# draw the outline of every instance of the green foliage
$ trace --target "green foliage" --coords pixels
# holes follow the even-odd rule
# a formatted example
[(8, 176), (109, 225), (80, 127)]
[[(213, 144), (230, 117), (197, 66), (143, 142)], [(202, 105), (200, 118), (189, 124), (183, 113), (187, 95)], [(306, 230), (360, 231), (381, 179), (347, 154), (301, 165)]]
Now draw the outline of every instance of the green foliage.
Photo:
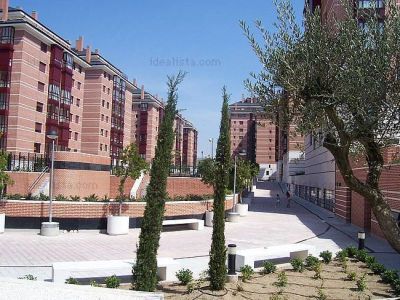
[(332, 254), (333, 256), (332, 252), (328, 251), (324, 251), (322, 252), (321, 252), (319, 256), (322, 258), (325, 264), (329, 264), (332, 260)]
[(380, 263), (374, 262), (376, 263), (371, 264), (370, 268), (373, 273), (377, 275), (380, 275), (381, 274), (386, 270), (384, 265)]
[(349, 258), (354, 258), (356, 255), (358, 251), (359, 250), (355, 247), (353, 246), (349, 246), (345, 249)]
[(182, 285), (186, 285), (187, 284), (193, 280), (193, 273), (191, 270), (187, 269), (180, 269), (176, 274), (177, 279), (179, 280)]
[(365, 291), (367, 288), (366, 275), (368, 274), (364, 273), (357, 281), (356, 283), (357, 287), (357, 290), (361, 292)]
[(24, 196), (20, 194), (9, 194), (5, 196), (7, 197), (5, 198), (12, 200), (22, 200), (20, 199), (24, 198)]
[(56, 196), (55, 199), (57, 201), (69, 201), (69, 199), (63, 195), (60, 194)]
[(313, 268), (313, 270), (315, 273), (313, 277), (315, 279), (322, 279), (322, 264), (319, 260), (318, 262)]
[[(240, 200), (244, 190), (252, 184), (253, 179), (258, 173), (259, 169), (259, 165), (239, 156), (236, 159), (236, 189), (239, 195), (239, 200)], [(228, 187), (233, 190), (234, 176), (234, 166), (232, 166), (230, 170), (230, 174), (229, 183)]]
[(119, 164), (115, 167), (114, 172), (115, 176), (119, 177), (120, 181), (118, 188), (119, 194), (117, 198), (119, 205), (119, 214), (121, 216), (122, 202), (129, 198), (124, 195), (124, 185), (127, 179), (130, 178), (134, 180), (138, 179), (141, 175), (141, 172), (147, 172), (149, 166), (143, 157), (141, 157), (138, 151), (137, 147), (135, 143), (131, 143), (131, 144), (124, 148), (119, 158)]
[(278, 273), (278, 278), (276, 282), (274, 284), (275, 286), (280, 287), (286, 287), (288, 283), (288, 279), (286, 274), (285, 271), (282, 271)]
[(277, 269), (276, 264), (275, 266), (272, 262), (268, 261), (265, 261), (263, 264), (263, 274), (268, 274), (275, 273)]
[(342, 270), (344, 273), (348, 273), (348, 259), (346, 256), (344, 259), (343, 257), (342, 266)]
[(116, 275), (112, 275), (112, 276), (106, 278), (105, 281), (106, 287), (109, 288), (115, 289), (119, 287), (120, 285), (120, 280)]
[(291, 259), (290, 262), (292, 266), (294, 271), (299, 272), (303, 272), (305, 268), (305, 265), (303, 260), (299, 258), (293, 258), (295, 259)]
[(89, 286), (96, 287), (100, 287), (100, 283), (99, 285), (95, 280), (91, 280), (89, 284), (91, 285)]
[(349, 272), (347, 275), (347, 279), (351, 281), (355, 281), (357, 276), (356, 272), (352, 271), (353, 272)]
[(271, 295), (269, 299), (272, 300), (288, 300), (289, 298), (285, 295), (282, 294), (282, 291), (278, 291), (280, 292), (277, 292)]
[(99, 201), (99, 197), (95, 194), (91, 194), (91, 195), (84, 197), (84, 201), (89, 202), (97, 202)]
[(214, 186), (214, 213), (212, 239), (210, 254), (209, 268), (210, 284), (212, 290), (221, 290), (225, 287), (226, 273), (226, 251), (224, 229), (225, 231), (225, 196), (229, 175), (229, 169), (231, 165), (230, 154), (230, 135), (228, 106), (229, 98), (225, 86), (223, 89), (223, 101), (221, 115), (220, 131), (216, 153), (216, 163), (215, 178), (218, 178)]
[(355, 257), (358, 258), (356, 259), (362, 262), (366, 262), (367, 256), (368, 256), (368, 252), (364, 249), (360, 250), (357, 250)]
[(242, 267), (241, 266), (240, 270), (243, 282), (250, 280), (254, 274), (254, 271), (252, 267), (248, 265), (246, 265)]
[(196, 283), (192, 281), (191, 281), (187, 283), (187, 292), (188, 294), (192, 293), (195, 289), (196, 287)]
[(400, 279), (399, 279), (395, 281), (392, 286), (394, 293), (396, 296), (400, 296)]
[(14, 182), (8, 174), (7, 172), (6, 174), (8, 162), (8, 155), (5, 151), (1, 150), (0, 153), (0, 201), (3, 197), (4, 188), (8, 185), (10, 185), (14, 184)]
[(79, 281), (77, 279), (70, 277), (67, 279), (66, 279), (65, 283), (67, 284), (71, 284), (78, 285), (79, 283)]
[(206, 184), (208, 184), (214, 186), (215, 184), (216, 161), (211, 158), (207, 158), (198, 162), (198, 172), (201, 177), (201, 181)]
[(157, 276), (157, 261), (156, 257), (159, 246), (160, 234), (162, 227), (162, 221), (164, 216), (165, 200), (167, 197), (166, 189), (172, 155), (172, 148), (174, 143), (175, 137), (173, 129), (174, 122), (177, 111), (177, 85), (182, 82), (185, 74), (180, 72), (176, 77), (168, 77), (168, 94), (164, 117), (160, 125), (155, 155), (150, 172), (150, 182), (147, 188), (145, 199), (146, 205), (144, 214), (141, 225), (141, 229), (137, 251), (137, 259), (133, 271), (133, 287), (138, 290), (151, 292), (155, 290), (158, 281)]
[(37, 277), (35, 277), (31, 274), (27, 274), (22, 277), (18, 277), (18, 279), (22, 279), (36, 281), (37, 279)]
[(305, 260), (304, 264), (306, 268), (311, 270), (319, 263), (319, 259), (316, 257), (312, 255), (309, 255)]
[(328, 298), (323, 289), (321, 288), (319, 288), (318, 291), (316, 298), (318, 300), (327, 300)]
[(207, 194), (201, 195), (197, 195), (189, 194), (185, 196), (181, 196), (179, 195), (172, 198), (169, 197), (165, 200), (168, 201), (199, 201), (208, 200), (213, 198), (213, 195)]
[(73, 201), (80, 201), (80, 196), (76, 195), (75, 196), (71, 195), (70, 196), (70, 200)]
[(367, 266), (367, 267), (371, 269), (372, 265), (377, 262), (375, 257), (373, 256), (368, 256), (365, 258), (365, 262)]
[(39, 196), (38, 200), (39, 199), (41, 201), (48, 201), (49, 200), (49, 196), (44, 194), (45, 193), (40, 193)]
[(346, 258), (347, 260), (348, 255), (347, 251), (344, 249), (342, 250), (338, 252), (337, 251), (336, 258), (337, 259), (341, 262), (343, 262)]
[(385, 270), (384, 272), (380, 274), (381, 278), (384, 283), (393, 285), (399, 278), (398, 272), (395, 270)]

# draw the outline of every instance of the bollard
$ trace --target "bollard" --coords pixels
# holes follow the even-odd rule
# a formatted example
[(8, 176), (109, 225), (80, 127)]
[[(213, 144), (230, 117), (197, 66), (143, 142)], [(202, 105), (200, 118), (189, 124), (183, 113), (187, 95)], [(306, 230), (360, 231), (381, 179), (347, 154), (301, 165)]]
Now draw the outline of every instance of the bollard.
[(359, 233), (358, 231), (358, 250), (363, 250), (365, 246), (365, 232), (360, 231)]
[(236, 275), (236, 263), (235, 265), (236, 259), (236, 245), (234, 244), (229, 244), (228, 247), (228, 275)]

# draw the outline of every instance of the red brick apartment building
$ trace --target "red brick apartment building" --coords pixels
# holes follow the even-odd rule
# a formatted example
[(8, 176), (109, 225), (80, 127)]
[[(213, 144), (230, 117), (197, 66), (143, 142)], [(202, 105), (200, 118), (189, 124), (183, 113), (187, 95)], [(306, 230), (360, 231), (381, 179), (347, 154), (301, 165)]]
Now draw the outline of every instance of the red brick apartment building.
[(241, 153), (246, 153), (247, 159), (260, 164), (260, 177), (267, 179), (271, 179), (276, 178), (276, 156), (277, 156), (275, 144), (276, 144), (276, 126), (266, 116), (263, 108), (256, 98), (247, 98), (229, 105), (230, 127), (231, 149), (232, 156)]
[[(156, 141), (164, 110), (164, 103), (128, 78), (122, 71), (110, 62), (96, 50), (92, 51), (90, 46), (84, 46), (84, 39), (80, 37), (74, 46), (41, 23), (36, 12), (29, 14), (21, 9), (9, 7), (8, 0), (0, 0), (1, 15), (0, 26), (0, 126), (1, 132), (0, 147), (13, 155), (9, 166), (11, 171), (42, 171), (38, 166), (38, 158), (49, 153), (50, 140), (45, 135), (51, 131), (56, 131), (58, 137), (56, 141), (55, 169), (63, 175), (65, 188), (61, 188), (55, 180), (55, 194), (77, 195), (84, 196), (93, 193), (100, 195), (110, 195), (110, 166), (116, 163), (123, 148), (131, 143), (137, 143), (140, 153), (149, 162), (154, 158)], [(174, 162), (192, 166), (196, 165), (197, 132), (191, 123), (178, 114), (176, 121), (176, 140)], [(38, 175), (28, 174), (24, 180), (19, 173), (18, 182), (25, 181), (26, 193), (37, 193), (44, 183), (37, 179)], [(72, 175), (77, 180), (75, 185), (67, 184)], [(98, 188), (82, 188), (86, 185)]]
[[(304, 155), (296, 160), (296, 172), (292, 172), (288, 177), (283, 177), (282, 181), (288, 184), (289, 188), (294, 191), (297, 195), (318, 205), (335, 212), (340, 217), (375, 234), (382, 236), (382, 233), (369, 205), (365, 199), (345, 186), (343, 179), (337, 169), (334, 158), (326, 148), (322, 147), (318, 136), (308, 135), (304, 139)], [(380, 186), (388, 201), (392, 209), (393, 214), (396, 218), (400, 213), (400, 167), (399, 163), (400, 153), (400, 145), (394, 145), (384, 150), (384, 155), (386, 164), (380, 180)], [(338, 0), (308, 0), (306, 2), (312, 10), (320, 8), (323, 22), (329, 22), (334, 18), (343, 16), (343, 8)], [(385, 12), (384, 2), (380, 0), (361, 0), (359, 1), (352, 1), (355, 11), (358, 9), (367, 9), (371, 7), (377, 7), (383, 19)], [(360, 178), (365, 178), (367, 169), (364, 164), (355, 164), (353, 169), (356, 175)], [(290, 163), (286, 161), (286, 168), (290, 168)], [(361, 27), (364, 24), (361, 18), (359, 21)]]

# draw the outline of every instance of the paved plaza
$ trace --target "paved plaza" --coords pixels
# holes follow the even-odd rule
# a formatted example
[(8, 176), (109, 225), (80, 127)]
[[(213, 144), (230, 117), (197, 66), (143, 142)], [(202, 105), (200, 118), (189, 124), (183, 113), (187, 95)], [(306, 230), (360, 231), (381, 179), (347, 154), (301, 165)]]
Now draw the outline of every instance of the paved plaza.
[[(275, 183), (257, 183), (257, 188), (254, 192), (254, 198), (250, 206), (249, 216), (241, 218), (240, 223), (226, 223), (226, 244), (233, 243), (237, 245), (239, 249), (247, 249), (294, 243), (303, 243), (314, 245), (318, 251), (329, 250), (334, 252), (351, 244), (356, 245), (356, 240), (358, 228), (336, 218), (332, 213), (300, 199), (295, 199), (290, 208), (286, 208), (286, 200), (279, 185)], [(14, 278), (28, 274), (32, 274), (40, 280), (51, 280), (51, 263), (62, 261), (109, 260), (134, 258), (140, 229), (132, 229), (128, 235), (122, 236), (110, 236), (94, 231), (81, 231), (77, 233), (64, 233), (57, 237), (43, 237), (39, 235), (37, 230), (8, 230), (0, 236), (0, 276)], [(208, 261), (207, 255), (210, 247), (212, 228), (206, 227), (203, 231), (183, 230), (169, 230), (162, 233), (159, 252), (159, 257), (172, 257), (180, 260), (183, 266), (191, 268), (195, 274), (206, 269)], [(367, 236), (366, 245), (371, 252), (381, 261), (389, 267), (400, 269), (400, 256), (393, 251), (384, 240)], [(281, 194), (282, 202), (280, 207), (276, 208), (274, 197), (277, 193)]]

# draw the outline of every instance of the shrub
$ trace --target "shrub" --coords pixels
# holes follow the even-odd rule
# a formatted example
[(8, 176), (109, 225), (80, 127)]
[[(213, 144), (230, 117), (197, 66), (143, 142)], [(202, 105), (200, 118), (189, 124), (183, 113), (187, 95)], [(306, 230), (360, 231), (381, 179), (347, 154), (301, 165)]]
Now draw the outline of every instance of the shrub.
[(242, 277), (242, 279), (244, 282), (251, 279), (254, 274), (254, 271), (252, 267), (248, 265), (246, 265), (242, 267), (241, 266), (240, 270)]
[(385, 269), (384, 265), (376, 262), (374, 263), (370, 266), (371, 271), (375, 274), (378, 275), (382, 274), (385, 270)]
[(71, 194), (70, 199), (72, 201), (80, 201), (80, 196), (74, 195), (76, 196), (72, 196)]
[(358, 250), (357, 248), (353, 246), (350, 246), (345, 249), (347, 253), (349, 258), (354, 258)]
[(373, 264), (377, 262), (375, 257), (373, 256), (368, 256), (365, 258), (365, 262), (368, 268), (371, 268)]
[(351, 281), (355, 281), (356, 279), (356, 272), (349, 272), (347, 275), (347, 279)]
[(187, 269), (180, 269), (176, 274), (177, 279), (179, 280), (182, 285), (186, 285), (193, 280), (193, 273), (191, 270)]
[(113, 276), (108, 277), (105, 279), (105, 283), (107, 288), (112, 288), (114, 289), (119, 287), (120, 285), (120, 279), (115, 275), (111, 275)]
[(322, 258), (325, 264), (329, 264), (332, 260), (332, 252), (328, 251), (324, 251), (322, 252), (321, 252), (319, 256)]
[(312, 270), (319, 262), (319, 259), (317, 257), (310, 255), (305, 259), (305, 267)]
[(396, 270), (385, 270), (381, 275), (382, 280), (384, 283), (393, 285), (399, 278), (399, 276)]
[(107, 194), (105, 194), (102, 199), (103, 202), (109, 202), (110, 200), (110, 199)]
[(328, 298), (326, 294), (324, 292), (322, 288), (319, 288), (318, 291), (316, 298), (316, 299), (321, 300), (327, 300)]
[(357, 290), (361, 292), (362, 292), (367, 289), (366, 277), (366, 273), (365, 273), (357, 280), (356, 284), (357, 286)]
[(303, 272), (304, 270), (304, 266), (305, 268), (303, 260), (299, 258), (295, 258), (291, 260), (290, 261), (290, 262), (292, 266), (294, 271), (299, 272)]
[(99, 197), (95, 194), (92, 194), (86, 197), (84, 197), (84, 200), (88, 202), (95, 202), (99, 201)]
[(392, 286), (393, 288), (394, 293), (396, 296), (400, 296), (400, 279), (399, 279), (395, 281)]
[(319, 263), (315, 265), (313, 269), (315, 273), (313, 278), (316, 279), (322, 279), (322, 274), (321, 276), (322, 268), (322, 264), (321, 262), (317, 262)]
[(284, 295), (282, 295), (282, 291), (275, 293), (270, 296), (269, 300), (288, 300), (288, 297)]
[(278, 274), (278, 278), (277, 282), (274, 283), (275, 286), (280, 287), (286, 287), (288, 283), (287, 275), (286, 275), (285, 271), (282, 271)]
[(65, 283), (68, 284), (73, 284), (78, 285), (79, 283), (77, 279), (70, 277), (67, 279), (66, 279)]
[(239, 283), (238, 283), (236, 288), (238, 292), (243, 292), (244, 290), (243, 286)]
[(22, 279), (36, 281), (37, 279), (37, 277), (35, 277), (31, 274), (27, 274), (22, 277), (18, 277), (18, 279)]
[(263, 265), (263, 273), (266, 274), (275, 273), (277, 268), (272, 262), (266, 261), (265, 261)]
[(63, 195), (60, 194), (56, 196), (55, 199), (57, 201), (68, 201), (69, 199)]
[(192, 293), (195, 289), (195, 282), (191, 281), (187, 284), (187, 292), (188, 294)]
[(49, 200), (49, 196), (44, 194), (45, 193), (40, 193), (39, 196), (39, 200), (44, 201), (45, 201)]
[(7, 199), (14, 200), (21, 200), (19, 199), (24, 198), (23, 195), (19, 194), (10, 194), (6, 196)]
[(357, 250), (357, 252), (355, 256), (357, 259), (358, 260), (362, 262), (366, 262), (366, 258), (368, 257), (368, 252), (366, 250), (362, 249), (363, 250)]
[(343, 262), (346, 258), (347, 260), (348, 254), (346, 250), (342, 250), (338, 252), (337, 251), (336, 258), (337, 259), (341, 262)]
[(90, 286), (95, 287), (100, 287), (100, 286), (95, 280), (91, 280), (90, 282)]

